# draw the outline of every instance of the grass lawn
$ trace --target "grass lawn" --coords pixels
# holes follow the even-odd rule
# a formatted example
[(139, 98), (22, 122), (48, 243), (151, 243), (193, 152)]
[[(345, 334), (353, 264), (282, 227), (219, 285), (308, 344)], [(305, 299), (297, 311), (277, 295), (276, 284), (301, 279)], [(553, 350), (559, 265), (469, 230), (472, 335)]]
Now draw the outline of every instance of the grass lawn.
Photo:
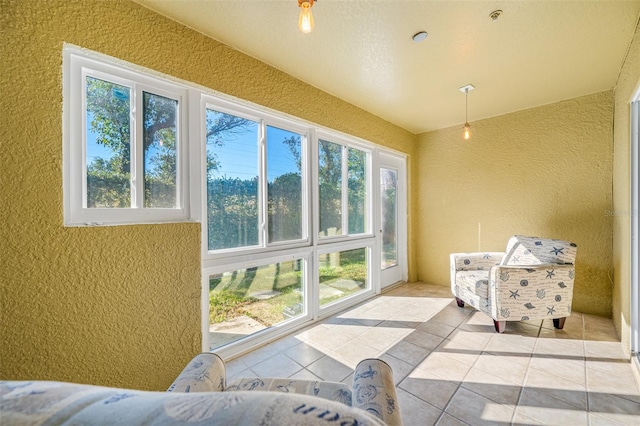
[[(304, 302), (302, 290), (303, 281), (302, 260), (295, 260), (218, 274), (211, 276), (209, 281), (210, 323), (219, 323), (244, 315), (248, 316), (266, 326), (271, 326), (288, 318), (283, 313), (286, 308)], [(336, 254), (326, 255), (326, 261), (321, 260), (320, 275), (320, 284), (330, 287), (339, 280), (351, 280), (357, 282), (358, 286), (348, 289), (336, 286), (340, 290), (341, 294), (321, 297), (320, 304), (325, 305), (331, 302), (358, 292), (366, 288), (366, 267), (365, 248), (340, 253), (336, 258)]]

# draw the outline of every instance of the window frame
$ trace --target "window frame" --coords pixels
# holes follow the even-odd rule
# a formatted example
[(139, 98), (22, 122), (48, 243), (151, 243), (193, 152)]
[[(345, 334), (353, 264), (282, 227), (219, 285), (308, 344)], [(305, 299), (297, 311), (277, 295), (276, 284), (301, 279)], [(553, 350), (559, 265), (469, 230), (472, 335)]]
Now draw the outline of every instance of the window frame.
[[(147, 70), (134, 70), (133, 66), (96, 53), (65, 45), (63, 49), (63, 203), (64, 209), (63, 220), (65, 226), (89, 226), (181, 222), (190, 220), (188, 129), (189, 120), (188, 116), (189, 90), (184, 86), (153, 75)], [(129, 87), (131, 91), (130, 103), (131, 161), (130, 179), (131, 207), (87, 207), (87, 150), (86, 77), (90, 77)], [(143, 135), (143, 92), (172, 99), (178, 101), (176, 123), (176, 208), (144, 207), (144, 173), (142, 145)]]
[[(311, 218), (310, 185), (311, 177), (309, 145), (312, 138), (312, 129), (304, 123), (280, 117), (258, 109), (249, 107), (204, 93), (201, 98), (203, 107), (200, 113), (203, 148), (200, 164), (204, 178), (202, 184), (201, 198), (202, 202), (201, 211), (203, 232), (202, 253), (204, 259), (223, 259), (239, 256), (250, 256), (262, 253), (299, 247), (306, 247), (311, 244), (310, 229)], [(258, 213), (259, 219), (258, 229), (259, 241), (257, 245), (212, 250), (208, 248), (207, 186), (206, 171), (206, 111), (209, 109), (257, 122), (259, 127), (258, 158), (259, 167), (258, 186)], [(302, 184), (301, 189), (302, 209), (301, 214), (302, 230), (302, 238), (284, 241), (268, 242), (268, 196), (267, 145), (266, 132), (267, 126), (275, 127), (301, 135), (301, 172)]]
[[(357, 141), (355, 137), (350, 138), (324, 129), (317, 129), (311, 148), (314, 152), (314, 185), (317, 190), (313, 191), (314, 204), (316, 208), (313, 234), (317, 239), (319, 245), (344, 241), (366, 239), (374, 236), (373, 227), (373, 211), (372, 207), (373, 199), (373, 156), (375, 147)], [(341, 187), (342, 231), (341, 235), (327, 236), (320, 236), (319, 189), (319, 148), (320, 140), (342, 146), (342, 174)], [(365, 186), (365, 217), (364, 232), (351, 234), (349, 230), (348, 193), (348, 152), (349, 148), (362, 151), (366, 154), (365, 167), (367, 179)]]
[(224, 357), (232, 357), (242, 352), (249, 350), (257, 345), (263, 344), (291, 332), (305, 322), (310, 322), (313, 318), (312, 308), (314, 295), (309, 284), (313, 279), (313, 252), (311, 248), (301, 250), (289, 250), (277, 253), (266, 253), (262, 256), (251, 258), (240, 258), (230, 263), (204, 262), (202, 269), (202, 302), (201, 307), (202, 319), (202, 331), (203, 335), (202, 346), (202, 351), (210, 351), (209, 330), (209, 280), (211, 275), (226, 272), (254, 267), (258, 267), (274, 263), (299, 260), (303, 262), (302, 290), (303, 294), (304, 310), (300, 316), (284, 320), (271, 326), (253, 333), (247, 336), (216, 348), (215, 352)]
[(377, 290), (376, 280), (378, 279), (378, 272), (374, 266), (375, 246), (375, 239), (372, 237), (355, 241), (338, 241), (334, 240), (317, 247), (315, 252), (313, 269), (316, 274), (315, 285), (319, 285), (319, 279), (317, 272), (319, 269), (319, 259), (320, 255), (361, 249), (365, 249), (367, 262), (367, 287), (356, 293), (326, 304), (320, 305), (319, 296), (317, 302), (318, 318), (324, 318), (340, 311), (362, 300), (364, 300), (374, 295)]
[[(289, 320), (255, 335), (222, 347), (216, 351), (232, 356), (269, 341), (366, 299), (380, 292), (380, 271), (377, 262), (379, 252), (378, 217), (374, 209), (379, 197), (377, 191), (378, 155), (386, 149), (364, 139), (324, 127), (314, 123), (139, 66), (65, 43), (63, 50), (63, 159), (64, 226), (116, 225), (194, 221), (201, 223), (202, 333), (203, 350), (208, 351), (209, 275), (214, 271), (226, 271), (303, 258), (305, 265), (304, 282), (305, 312), (303, 316)], [(87, 159), (86, 154), (86, 76), (82, 68), (91, 70), (92, 76), (117, 84), (125, 84), (141, 95), (130, 100), (139, 104), (132, 107), (138, 114), (136, 121), (131, 123), (133, 137), (142, 138), (142, 91), (178, 100), (176, 196), (181, 209), (151, 208), (82, 208), (85, 196)], [(208, 251), (206, 156), (206, 112), (208, 108), (259, 122), (259, 187), (261, 228), (259, 232), (260, 245)], [(268, 243), (268, 187), (266, 126), (271, 126), (301, 135), (301, 205), (302, 239)], [(320, 307), (319, 291), (319, 256), (326, 253), (347, 251), (363, 248), (367, 251), (367, 289)], [(319, 154), (318, 150), (319, 138), (342, 146), (342, 235), (320, 238), (319, 233)], [(349, 148), (366, 153), (365, 216), (364, 233), (349, 234), (349, 172), (348, 168)], [(140, 148), (133, 167), (142, 164), (142, 144), (138, 144)]]

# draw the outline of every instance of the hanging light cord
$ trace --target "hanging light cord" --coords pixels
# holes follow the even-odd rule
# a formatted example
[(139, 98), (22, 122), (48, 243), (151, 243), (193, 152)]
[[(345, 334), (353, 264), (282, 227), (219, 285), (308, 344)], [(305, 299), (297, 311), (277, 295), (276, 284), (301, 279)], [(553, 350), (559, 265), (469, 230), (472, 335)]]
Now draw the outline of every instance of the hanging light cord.
[(468, 123), (468, 94), (469, 88), (465, 89), (465, 123)]

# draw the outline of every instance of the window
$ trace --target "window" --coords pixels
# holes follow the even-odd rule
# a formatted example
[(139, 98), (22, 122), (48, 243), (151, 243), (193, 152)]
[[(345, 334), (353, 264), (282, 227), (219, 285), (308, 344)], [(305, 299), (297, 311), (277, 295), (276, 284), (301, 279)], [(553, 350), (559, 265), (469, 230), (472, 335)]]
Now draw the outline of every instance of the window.
[(302, 195), (303, 191), (302, 162), (302, 135), (272, 126), (267, 126), (266, 136), (267, 158), (268, 226), (269, 243), (296, 240), (303, 239), (303, 204)]
[[(401, 228), (396, 224), (404, 215), (399, 207), (406, 199), (393, 196), (402, 185), (402, 175), (373, 180), (373, 166), (382, 167), (381, 152), (369, 143), (245, 103), (227, 100), (183, 83), (177, 83), (112, 58), (66, 45), (63, 51), (63, 160), (64, 218), (66, 226), (111, 225), (182, 221), (195, 217), (202, 222), (202, 315), (203, 349), (232, 356), (256, 343), (260, 343), (362, 300), (380, 288), (380, 256), (387, 261), (381, 266), (388, 282), (398, 277), (389, 275), (393, 265), (405, 264)], [(373, 218), (372, 201), (392, 213)], [(381, 225), (383, 237), (373, 233), (373, 223)], [(190, 151), (187, 145), (189, 134), (194, 144)]]
[(368, 197), (369, 192), (368, 181), (369, 169), (368, 164), (370, 155), (362, 150), (325, 140), (321, 138), (318, 143), (319, 238), (369, 233), (368, 216)]
[(306, 179), (305, 166), (306, 131), (291, 124), (273, 122), (236, 111), (229, 111), (220, 105), (208, 104), (205, 111), (206, 131), (206, 171), (207, 189), (206, 210), (208, 251), (215, 252), (253, 248), (275, 247), (307, 240), (305, 207), (307, 203), (304, 196)]
[(321, 308), (366, 290), (370, 289), (369, 281), (368, 277), (369, 273), (368, 263), (369, 249), (365, 247), (362, 248), (319, 254), (319, 296)]
[(160, 222), (188, 219), (186, 180), (186, 146), (185, 109), (187, 90), (171, 83), (117, 66), (76, 49), (64, 47), (64, 109), (65, 113), (64, 176), (65, 225), (71, 226)]
[(206, 113), (206, 146), (207, 206), (208, 250), (216, 250), (260, 245), (259, 233), (259, 188), (258, 184), (259, 170), (259, 122), (207, 108)]
[(248, 336), (304, 316), (306, 307), (304, 286), (305, 276), (305, 259), (299, 259), (267, 263), (259, 266), (245, 267), (208, 275), (209, 319), (208, 323), (209, 349), (213, 350)]

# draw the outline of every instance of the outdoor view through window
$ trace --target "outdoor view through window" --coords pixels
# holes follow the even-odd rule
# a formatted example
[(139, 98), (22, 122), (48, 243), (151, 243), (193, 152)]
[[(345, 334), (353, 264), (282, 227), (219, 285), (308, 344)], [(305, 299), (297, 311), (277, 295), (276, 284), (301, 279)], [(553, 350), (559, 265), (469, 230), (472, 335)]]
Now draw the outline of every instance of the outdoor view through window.
[(142, 169), (138, 172), (144, 179), (142, 202), (138, 205), (135, 193), (132, 189), (131, 176), (136, 164), (132, 164), (133, 136), (136, 115), (132, 111), (132, 88), (96, 78), (86, 76), (86, 208), (130, 208), (135, 207), (156, 208), (175, 208), (177, 203), (176, 198), (177, 129), (176, 122), (178, 101), (151, 93), (142, 92), (142, 114), (139, 118), (142, 122)]
[[(307, 220), (303, 210), (310, 196), (304, 188), (308, 173), (303, 165), (308, 151), (306, 134), (207, 108), (206, 113), (207, 145), (206, 153), (207, 173), (207, 245), (211, 252), (267, 247), (277, 244), (285, 249), (290, 245), (307, 241)], [(217, 272), (209, 275), (209, 328), (211, 349), (289, 320), (305, 315), (308, 311), (308, 291), (317, 291), (308, 286), (309, 258), (302, 255), (297, 259)], [(366, 152), (321, 139), (318, 154), (318, 177), (320, 236), (325, 237), (364, 233), (367, 225), (366, 190), (368, 168)], [(320, 308), (369, 288), (368, 267), (369, 249), (365, 247), (352, 250), (338, 251), (318, 255), (318, 290)], [(265, 143), (264, 155), (260, 155), (260, 135), (264, 135)]]

